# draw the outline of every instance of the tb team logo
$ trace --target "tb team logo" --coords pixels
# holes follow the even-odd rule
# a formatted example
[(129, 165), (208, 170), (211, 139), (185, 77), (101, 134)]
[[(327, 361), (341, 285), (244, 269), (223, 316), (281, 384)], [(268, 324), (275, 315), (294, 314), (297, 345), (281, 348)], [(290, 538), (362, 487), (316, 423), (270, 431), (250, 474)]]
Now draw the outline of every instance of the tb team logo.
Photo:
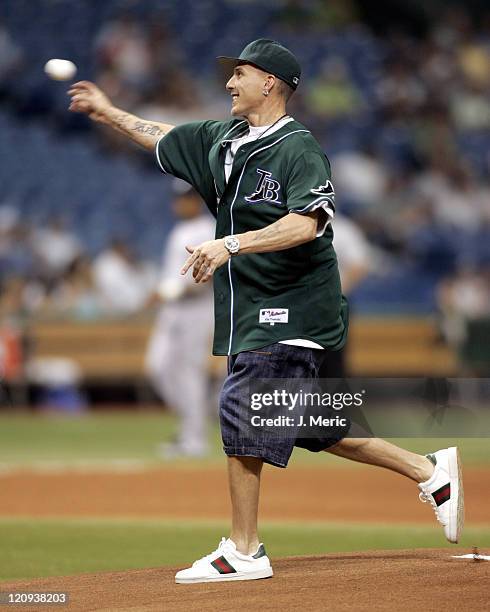
[(260, 177), (254, 192), (249, 196), (245, 197), (245, 200), (250, 203), (257, 203), (262, 201), (266, 201), (280, 205), (282, 204), (279, 198), (280, 183), (272, 178), (272, 174), (265, 170), (258, 168), (257, 171)]

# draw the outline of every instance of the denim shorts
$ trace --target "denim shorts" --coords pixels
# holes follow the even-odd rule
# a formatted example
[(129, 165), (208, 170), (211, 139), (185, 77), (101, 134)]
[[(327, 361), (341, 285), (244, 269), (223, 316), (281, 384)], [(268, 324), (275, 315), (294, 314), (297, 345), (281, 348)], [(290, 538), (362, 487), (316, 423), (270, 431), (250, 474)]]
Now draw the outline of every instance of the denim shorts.
[[(286, 467), (295, 445), (314, 452), (319, 452), (338, 442), (347, 435), (348, 429), (322, 430), (305, 438), (298, 437), (298, 428), (292, 427), (275, 430), (259, 427), (244, 427), (244, 422), (250, 409), (250, 381), (261, 379), (307, 379), (313, 382), (319, 377), (319, 371), (326, 351), (277, 343), (255, 350), (247, 351), (228, 357), (228, 375), (224, 383), (220, 398), (220, 424), (224, 451), (229, 456), (252, 456), (262, 458), (264, 462), (280, 467)], [(322, 416), (328, 416), (330, 411), (322, 408)]]

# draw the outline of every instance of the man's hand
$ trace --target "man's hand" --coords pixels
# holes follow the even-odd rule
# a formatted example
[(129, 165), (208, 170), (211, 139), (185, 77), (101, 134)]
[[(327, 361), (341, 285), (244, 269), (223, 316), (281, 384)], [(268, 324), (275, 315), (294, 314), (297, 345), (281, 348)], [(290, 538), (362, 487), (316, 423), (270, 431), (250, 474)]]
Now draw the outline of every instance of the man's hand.
[(72, 97), (69, 109), (74, 112), (79, 112), (88, 114), (91, 119), (101, 122), (107, 122), (105, 117), (106, 113), (112, 106), (110, 99), (93, 83), (89, 81), (81, 81), (72, 85), (67, 94)]
[(80, 81), (71, 86), (68, 94), (71, 98), (69, 111), (85, 113), (94, 121), (105, 124), (120, 132), (144, 148), (153, 151), (159, 139), (173, 129), (174, 125), (147, 121), (113, 106), (111, 100), (93, 83), (89, 81)]
[(191, 254), (184, 264), (180, 274), (184, 275), (191, 267), (193, 267), (193, 277), (196, 283), (207, 282), (218, 268), (228, 261), (230, 255), (224, 245), (224, 239), (207, 241), (198, 246), (185, 248)]

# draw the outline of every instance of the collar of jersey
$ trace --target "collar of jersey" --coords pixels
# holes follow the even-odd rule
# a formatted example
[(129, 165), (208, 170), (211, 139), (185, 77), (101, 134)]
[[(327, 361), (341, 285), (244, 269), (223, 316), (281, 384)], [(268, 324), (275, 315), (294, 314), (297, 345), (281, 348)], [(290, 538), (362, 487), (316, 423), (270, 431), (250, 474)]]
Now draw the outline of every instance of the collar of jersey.
[[(221, 146), (224, 147), (233, 142), (242, 138), (247, 135), (249, 126), (248, 122), (245, 119), (231, 128), (225, 135), (226, 136), (240, 126), (243, 128), (245, 123), (247, 129), (233, 138), (227, 138), (221, 141)], [(267, 135), (266, 138), (270, 137), (275, 135), (287, 126), (289, 126), (297, 122), (293, 117), (289, 117), (289, 120), (276, 130)], [(261, 135), (255, 140), (261, 140)]]

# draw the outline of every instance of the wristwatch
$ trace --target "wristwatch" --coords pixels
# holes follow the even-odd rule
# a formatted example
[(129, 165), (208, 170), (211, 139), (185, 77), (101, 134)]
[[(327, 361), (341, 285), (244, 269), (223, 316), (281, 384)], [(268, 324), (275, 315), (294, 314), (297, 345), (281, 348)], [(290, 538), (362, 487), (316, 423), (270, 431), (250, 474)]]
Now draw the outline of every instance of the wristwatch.
[(230, 254), (232, 256), (237, 254), (240, 248), (240, 243), (238, 238), (237, 237), (233, 235), (229, 235), (224, 238), (224, 245)]

